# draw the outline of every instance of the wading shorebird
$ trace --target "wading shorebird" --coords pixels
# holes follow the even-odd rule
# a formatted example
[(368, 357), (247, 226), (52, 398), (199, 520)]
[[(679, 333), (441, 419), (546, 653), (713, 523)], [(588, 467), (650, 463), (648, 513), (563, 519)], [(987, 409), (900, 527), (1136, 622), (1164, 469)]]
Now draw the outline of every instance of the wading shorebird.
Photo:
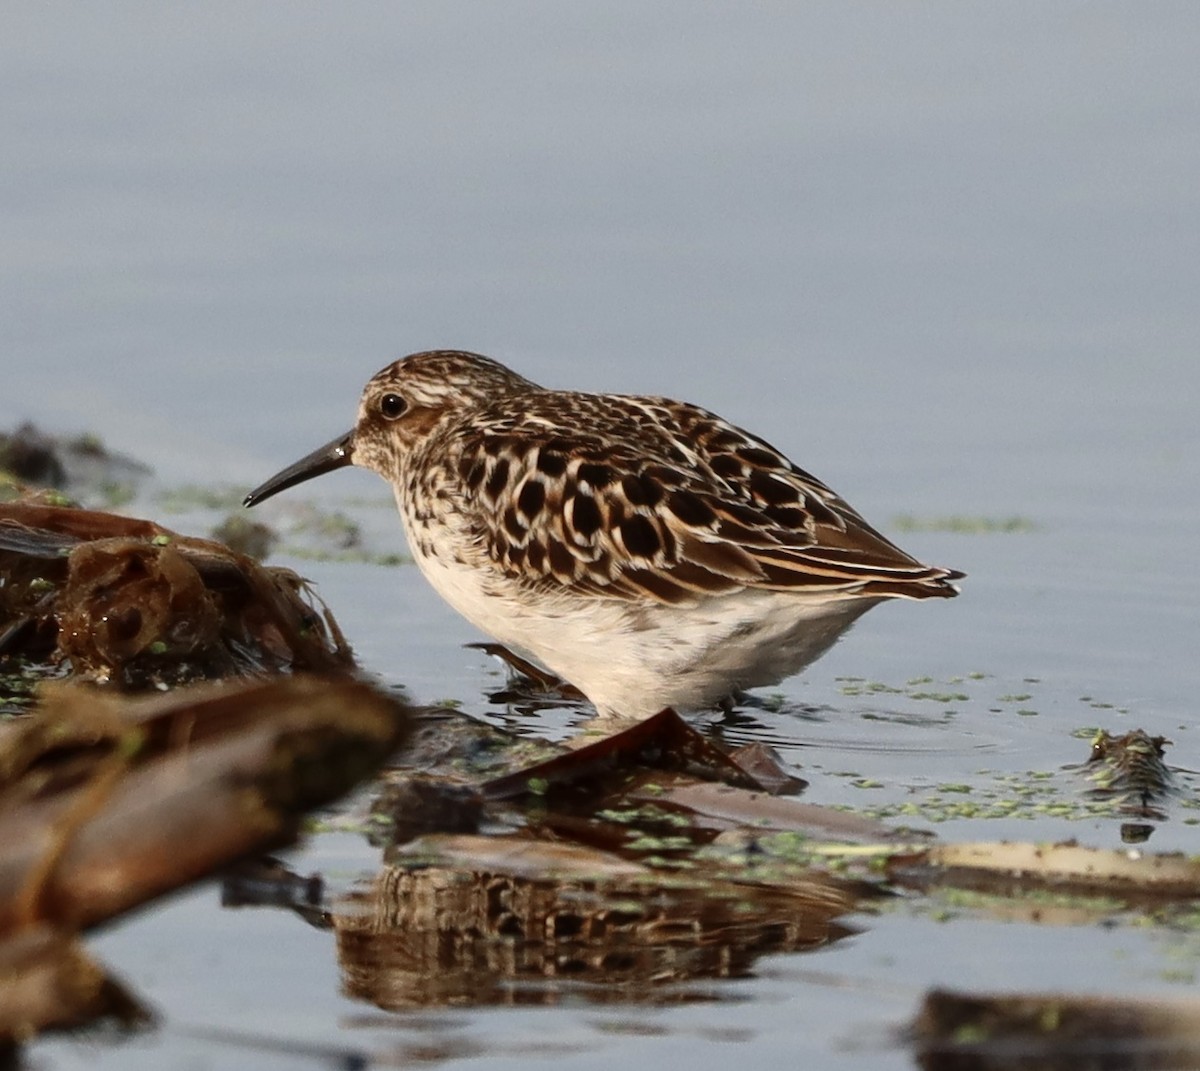
[(743, 689), (778, 683), (823, 655), (860, 615), (887, 598), (952, 598), (961, 572), (920, 563), (871, 527), (847, 502), (763, 440), (694, 405), (663, 398), (544, 389), (489, 358), (455, 350), (412, 354), (385, 367), (365, 385), (354, 429), (278, 473), (245, 498), (248, 507), (303, 481), (350, 464), (372, 469), (391, 484), (415, 562), (438, 593), (473, 624), (502, 643), (527, 653), (583, 692), (602, 715), (642, 718), (669, 706), (681, 711), (717, 707)]

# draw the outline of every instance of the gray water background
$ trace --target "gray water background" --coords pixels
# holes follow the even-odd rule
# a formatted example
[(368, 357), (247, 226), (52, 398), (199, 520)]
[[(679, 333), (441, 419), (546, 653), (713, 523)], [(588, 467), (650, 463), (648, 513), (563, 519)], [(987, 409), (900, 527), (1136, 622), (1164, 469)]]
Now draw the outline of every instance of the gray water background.
[[(163, 483), (254, 483), (350, 425), (362, 382), (396, 355), (437, 345), (480, 349), (546, 385), (681, 395), (756, 431), (833, 485), (886, 532), (900, 516), (1025, 517), (1034, 531), (970, 535), (933, 530), (897, 536), (915, 554), (971, 574), (955, 603), (880, 608), (746, 729), (816, 775), (848, 769), (891, 787), (973, 778), (978, 770), (1053, 769), (1084, 757), (1071, 731), (1098, 722), (1170, 735), (1173, 762), (1196, 769), (1200, 324), (1200, 9), (1185, 3), (711, 5), (707, 4), (167, 5), (10, 6), (0, 42), (0, 428), (26, 418), (65, 435), (86, 430), (153, 466)], [(884, 916), (829, 952), (765, 960), (755, 979), (725, 985), (722, 1002), (664, 1009), (463, 1009), (397, 1021), (340, 997), (330, 940), (281, 916), (220, 912), (205, 888), (104, 934), (96, 949), (165, 1011), (165, 1030), (131, 1047), (56, 1042), (39, 1047), (48, 1065), (246, 1066), (246, 1051), (189, 1038), (191, 1024), (384, 1052), (424, 1044), (481, 1067), (523, 1066), (544, 1047), (572, 1067), (678, 1065), (751, 1058), (757, 1066), (910, 1066), (891, 1038), (927, 984), (1179, 993), (1188, 987), (1165, 968), (1165, 935)], [(424, 699), (449, 698), (501, 722), (482, 696), (497, 684), (497, 668), (458, 645), (481, 638), (437, 601), (413, 570), (307, 564), (367, 667)], [(948, 679), (985, 672), (954, 715), (897, 697), (890, 706), (846, 698), (837, 677)], [(1115, 825), (1045, 822), (1032, 830), (949, 822), (946, 835), (1059, 837), (1114, 847)], [(351, 877), (375, 858), (350, 835), (315, 838), (296, 865)], [(392, 523), (377, 478), (341, 472), (314, 494), (379, 498), (378, 526)], [(1176, 820), (1155, 831), (1154, 847), (1199, 851), (1195, 827)], [(813, 802), (865, 802), (841, 777), (814, 780)], [(256, 1066), (303, 1066), (306, 1059), (255, 1052)], [(561, 736), (570, 718), (548, 715), (529, 729)], [(1036, 717), (997, 697), (1030, 690)]]

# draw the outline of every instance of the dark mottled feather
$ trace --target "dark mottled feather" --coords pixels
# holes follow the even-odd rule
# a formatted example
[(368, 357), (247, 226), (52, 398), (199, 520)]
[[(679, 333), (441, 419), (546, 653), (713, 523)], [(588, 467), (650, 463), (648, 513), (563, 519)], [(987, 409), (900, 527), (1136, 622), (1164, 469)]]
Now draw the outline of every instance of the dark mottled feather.
[[(463, 504), (492, 560), (515, 579), (536, 584), (558, 583), (616, 596), (677, 603), (748, 587), (923, 597), (951, 596), (956, 572), (920, 564), (867, 524), (844, 500), (763, 441), (694, 406), (653, 398), (596, 396), (540, 391), (522, 397), (523, 419), (511, 420), (511, 402), (491, 420), (486, 409), (449, 433), (442, 448), (460, 456), (457, 471), (466, 473), (465, 488), (475, 494)], [(491, 540), (498, 517), (508, 538), (498, 544)], [(544, 543), (545, 552), (530, 554), (524, 549), (532, 542)]]

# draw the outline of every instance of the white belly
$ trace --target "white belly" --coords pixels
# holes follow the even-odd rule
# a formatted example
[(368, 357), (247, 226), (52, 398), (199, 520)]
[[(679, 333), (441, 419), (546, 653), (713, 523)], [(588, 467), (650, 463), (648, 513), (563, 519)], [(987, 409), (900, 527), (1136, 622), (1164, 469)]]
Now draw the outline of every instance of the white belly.
[(465, 618), (503, 644), (529, 654), (554, 673), (578, 687), (604, 716), (645, 717), (669, 706), (681, 711), (712, 708), (737, 690), (773, 684), (797, 672), (823, 654), (860, 615), (881, 600), (842, 594), (816, 596), (748, 589), (688, 607), (633, 602), (626, 599), (564, 594), (536, 599), (521, 596), (494, 573), (490, 586), (485, 571), (446, 558), (425, 556), (412, 544), (417, 563), (436, 591)]

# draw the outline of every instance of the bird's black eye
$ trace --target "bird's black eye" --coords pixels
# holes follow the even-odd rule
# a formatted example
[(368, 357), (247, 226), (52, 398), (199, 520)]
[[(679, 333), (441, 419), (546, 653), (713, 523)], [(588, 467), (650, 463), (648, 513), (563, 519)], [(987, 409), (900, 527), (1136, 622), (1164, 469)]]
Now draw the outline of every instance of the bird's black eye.
[(380, 398), (379, 408), (383, 417), (389, 420), (394, 420), (400, 417), (407, 410), (407, 403), (403, 397), (394, 393), (387, 393)]

